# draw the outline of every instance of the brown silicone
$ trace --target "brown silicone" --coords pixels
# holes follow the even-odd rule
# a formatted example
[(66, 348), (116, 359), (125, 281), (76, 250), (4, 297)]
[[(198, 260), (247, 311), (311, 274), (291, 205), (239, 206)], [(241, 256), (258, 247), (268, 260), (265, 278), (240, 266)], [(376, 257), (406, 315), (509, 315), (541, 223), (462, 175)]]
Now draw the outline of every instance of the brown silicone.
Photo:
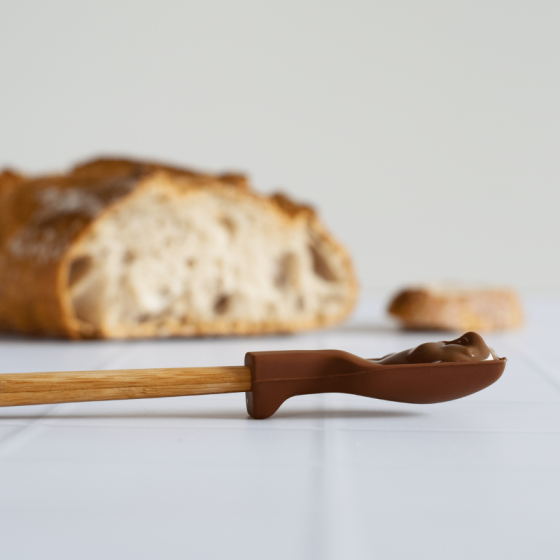
[(296, 395), (323, 393), (345, 393), (398, 402), (425, 404), (443, 402), (460, 398), (482, 390), (497, 381), (505, 369), (506, 359), (472, 362), (456, 362), (396, 365), (380, 365), (343, 351), (335, 350), (293, 351), (251, 352), (246, 354), (245, 365), (251, 369), (252, 389), (246, 393), (247, 410), (254, 419), (264, 419), (273, 415), (285, 400)]

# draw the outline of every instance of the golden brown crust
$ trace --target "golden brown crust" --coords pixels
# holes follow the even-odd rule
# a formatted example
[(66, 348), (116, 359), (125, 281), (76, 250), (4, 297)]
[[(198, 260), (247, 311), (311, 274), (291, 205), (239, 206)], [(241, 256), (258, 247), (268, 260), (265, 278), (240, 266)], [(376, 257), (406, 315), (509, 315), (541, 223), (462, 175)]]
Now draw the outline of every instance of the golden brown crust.
[(274, 193), (270, 196), (270, 200), (281, 210), (288, 216), (292, 217), (304, 215), (310, 219), (316, 216), (314, 209), (310, 206), (306, 205), (298, 204), (293, 201), (283, 193)]
[(505, 288), (469, 289), (434, 289), (427, 287), (423, 288), (406, 289), (398, 293), (391, 301), (388, 312), (399, 320), (405, 328), (460, 331), (490, 331), (517, 328), (523, 324), (523, 316), (518, 296), (513, 290)]
[[(278, 324), (273, 322), (258, 324), (200, 324), (190, 330), (179, 324), (159, 334), (153, 326), (134, 336), (236, 334), (256, 334), (309, 329), (334, 323), (352, 310), (357, 294), (357, 284), (349, 254), (327, 233), (310, 207), (297, 205), (283, 195), (264, 197), (250, 191), (246, 177), (237, 174), (211, 175), (161, 164), (123, 159), (102, 158), (76, 166), (68, 175), (53, 175), (29, 179), (11, 171), (0, 173), (0, 330), (42, 335), (81, 338), (93, 335), (81, 331), (77, 320), (73, 317), (67, 287), (68, 264), (91, 226), (103, 216), (141, 191), (146, 182), (158, 177), (169, 180), (182, 192), (194, 189), (226, 189), (234, 197), (251, 196), (266, 203), (270, 211), (278, 212), (286, 219), (305, 220), (318, 239), (342, 257), (346, 274), (351, 280), (351, 296), (343, 313), (336, 317), (322, 317), (315, 321)], [(115, 336), (115, 333), (93, 333), (96, 337)], [(130, 336), (125, 331), (118, 336)]]

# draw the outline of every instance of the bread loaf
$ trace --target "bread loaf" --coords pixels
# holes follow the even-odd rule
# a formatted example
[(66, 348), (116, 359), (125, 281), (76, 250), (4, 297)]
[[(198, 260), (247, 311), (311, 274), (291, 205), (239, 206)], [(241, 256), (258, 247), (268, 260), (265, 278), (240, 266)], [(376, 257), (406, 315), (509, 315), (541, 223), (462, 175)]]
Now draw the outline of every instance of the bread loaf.
[(433, 285), (404, 289), (393, 298), (388, 309), (389, 313), (399, 320), (405, 328), (460, 331), (493, 331), (520, 327), (523, 322), (523, 316), (518, 296), (512, 289), (495, 287), (474, 287), (451, 284)]
[(312, 208), (295, 204), (281, 194), (265, 197), (251, 191), (244, 176), (230, 175), (213, 176), (157, 164), (126, 160), (100, 159), (74, 168), (69, 174), (28, 178), (6, 170), (0, 177), (0, 330), (74, 338), (99, 338), (247, 334), (287, 332), (326, 326), (341, 320), (352, 310), (358, 290), (349, 254), (327, 233)]

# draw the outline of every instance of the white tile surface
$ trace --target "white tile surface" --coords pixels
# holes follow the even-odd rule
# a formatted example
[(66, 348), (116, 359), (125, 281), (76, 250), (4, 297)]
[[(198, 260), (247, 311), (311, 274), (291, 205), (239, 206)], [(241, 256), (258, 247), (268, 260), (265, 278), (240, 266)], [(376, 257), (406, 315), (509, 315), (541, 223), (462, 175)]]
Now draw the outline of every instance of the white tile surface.
[[(344, 395), (307, 396), (291, 399), (268, 421), (249, 420), (241, 394), (114, 402), (70, 404), (0, 409), (0, 558), (5, 559), (100, 559), (322, 559), (557, 559), (560, 555), (560, 370), (554, 358), (559, 348), (556, 315), (560, 313), (560, 299), (545, 298), (528, 302), (529, 325), (521, 332), (487, 337), (499, 354), (509, 357), (506, 372), (497, 384), (464, 400), (428, 406), (397, 404)], [(340, 348), (369, 358), (441, 337), (437, 334), (399, 333), (383, 321), (379, 301), (364, 301), (351, 323), (341, 329), (284, 337), (126, 342), (83, 342), (38, 341), (7, 337), (0, 339), (0, 372), (67, 370), (102, 368), (241, 364), (246, 350)]]

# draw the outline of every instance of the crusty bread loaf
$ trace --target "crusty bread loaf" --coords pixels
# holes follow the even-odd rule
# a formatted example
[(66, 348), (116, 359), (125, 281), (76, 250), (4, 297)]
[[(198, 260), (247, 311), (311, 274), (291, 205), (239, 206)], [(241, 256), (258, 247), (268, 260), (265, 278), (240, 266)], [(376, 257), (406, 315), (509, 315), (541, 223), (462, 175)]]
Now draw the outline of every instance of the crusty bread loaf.
[(213, 176), (156, 164), (125, 160), (102, 159), (78, 166), (68, 174), (29, 178), (8, 171), (0, 175), (0, 330), (76, 338), (94, 338), (250, 334), (296, 331), (329, 325), (343, 319), (353, 309), (358, 287), (349, 255), (326, 231), (311, 208), (295, 204), (281, 194), (266, 197), (252, 193), (244, 177), (236, 175)]
[(405, 328), (462, 331), (489, 331), (516, 328), (523, 324), (523, 316), (519, 299), (515, 291), (507, 288), (479, 288), (448, 284), (442, 284), (406, 289), (397, 294), (391, 301), (388, 311), (401, 322)]

